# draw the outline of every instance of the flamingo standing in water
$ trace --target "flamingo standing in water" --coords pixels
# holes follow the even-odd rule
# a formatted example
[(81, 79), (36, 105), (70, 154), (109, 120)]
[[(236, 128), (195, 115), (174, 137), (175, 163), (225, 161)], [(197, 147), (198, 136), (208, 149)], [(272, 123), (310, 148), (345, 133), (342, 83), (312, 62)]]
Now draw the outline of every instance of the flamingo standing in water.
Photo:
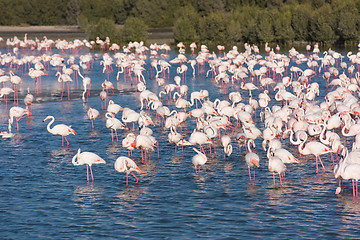
[(10, 82), (13, 84), (14, 88), (14, 103), (18, 104), (18, 86), (21, 82), (22, 84), (22, 80), (19, 76), (13, 75), (15, 74), (11, 71), (9, 72), (10, 78)]
[[(106, 101), (107, 97), (107, 93), (104, 89), (100, 92), (99, 96), (100, 94), (101, 103), (101, 105), (102, 111), (105, 107), (106, 109)], [(103, 103), (104, 100), (104, 105)]]
[(62, 82), (62, 86), (61, 101), (62, 101), (64, 91), (65, 87), (65, 81), (67, 85), (68, 99), (69, 101), (70, 99), (69, 86), (69, 82), (72, 82), (72, 80), (70, 76), (66, 74), (63, 74), (59, 72), (57, 72), (56, 75), (58, 78), (58, 82)]
[(249, 173), (249, 180), (251, 185), (251, 172), (250, 168), (253, 167), (254, 169), (254, 177), (253, 179), (255, 184), (255, 167), (259, 167), (259, 163), (260, 159), (258, 155), (256, 153), (252, 152), (250, 145), (251, 141), (248, 141), (247, 144), (248, 149), (248, 153), (245, 156), (245, 160), (247, 164)]
[(138, 183), (139, 179), (134, 175), (133, 171), (135, 171), (139, 173), (143, 173), (142, 172), (133, 160), (127, 157), (122, 156), (116, 159), (114, 166), (116, 171), (120, 172), (125, 172), (126, 174), (126, 184), (128, 187), (128, 174), (131, 173), (136, 179), (137, 180), (136, 183)]
[(94, 129), (93, 121), (100, 115), (99, 111), (93, 108), (89, 108), (88, 112), (87, 113), (89, 119), (91, 120), (92, 127), (93, 131)]
[(17, 119), (16, 120), (17, 126), (17, 133), (19, 133), (19, 127), (18, 123), (20, 119), (29, 115), (31, 115), (31, 113), (26, 109), (24, 109), (20, 107), (15, 106), (11, 108), (10, 107), (9, 114), (9, 129), (11, 129), (11, 125), (13, 122), (13, 118)]
[(112, 141), (113, 142), (114, 142), (113, 133), (114, 130), (115, 132), (115, 133), (117, 141), (118, 142), (117, 130), (121, 129), (125, 129), (125, 125), (118, 119), (114, 117), (111, 116), (111, 113), (107, 112), (105, 115), (106, 119), (106, 127), (111, 129)]
[(334, 151), (329, 147), (319, 142), (314, 141), (310, 142), (309, 142), (304, 146), (305, 143), (308, 137), (304, 133), (302, 141), (298, 146), (299, 153), (303, 155), (308, 155), (312, 154), (315, 155), (316, 159), (316, 173), (318, 173), (318, 160), (319, 160), (323, 168), (323, 172), (325, 173), (325, 168), (320, 157), (320, 155), (322, 155), (328, 153), (333, 153)]
[(132, 157), (132, 152), (136, 147), (136, 137), (134, 133), (130, 133), (126, 136), (127, 137), (123, 139), (122, 143), (122, 147), (128, 150), (129, 154), (129, 157)]
[(91, 152), (84, 152), (80, 153), (80, 148), (79, 148), (77, 153), (72, 159), (72, 164), (75, 166), (83, 165), (86, 164), (87, 166), (87, 182), (89, 182), (89, 166), (90, 168), (92, 183), (94, 180), (92, 170), (92, 165), (95, 164), (106, 164), (105, 160), (104, 160), (96, 154)]
[(279, 175), (280, 183), (282, 188), (282, 177), (281, 175), (287, 170), (285, 165), (281, 159), (274, 155), (274, 153), (272, 150), (272, 148), (268, 148), (267, 156), (269, 160), (268, 165), (268, 171), (273, 173), (274, 188), (276, 187), (275, 178), (275, 173), (278, 173)]
[(56, 125), (52, 128), (50, 128), (51, 124), (55, 121), (55, 118), (52, 116), (48, 116), (42, 121), (44, 122), (49, 119), (51, 119), (52, 120), (48, 123), (47, 128), (48, 132), (52, 133), (54, 135), (61, 135), (62, 137), (62, 147), (64, 147), (64, 137), (67, 143), (67, 147), (69, 147), (69, 143), (66, 137), (67, 136), (71, 134), (76, 136), (76, 132), (70, 126), (63, 124), (58, 124)]
[[(196, 152), (198, 153), (196, 155), (192, 157), (192, 163), (194, 166), (195, 170), (195, 174), (201, 175), (200, 174), (200, 166), (202, 166), (207, 162), (207, 158), (205, 154), (195, 148), (192, 149)], [(198, 167), (198, 171), (197, 169)]]
[(7, 98), (9, 94), (14, 93), (14, 90), (8, 87), (4, 87), (0, 89), (0, 98), (3, 97), (4, 97), (6, 105), (6, 109), (7, 107)]
[(229, 156), (232, 154), (232, 149), (231, 140), (230, 136), (226, 135), (225, 135), (221, 137), (221, 143), (224, 149), (223, 148), (224, 152), (224, 159), (225, 157), (225, 153), (228, 157)]
[(30, 113), (32, 110), (32, 106), (31, 108), (32, 103), (34, 100), (34, 96), (30, 93), (30, 89), (28, 87), (27, 90), (28, 92), (24, 99), (24, 102), (26, 106), (26, 108)]

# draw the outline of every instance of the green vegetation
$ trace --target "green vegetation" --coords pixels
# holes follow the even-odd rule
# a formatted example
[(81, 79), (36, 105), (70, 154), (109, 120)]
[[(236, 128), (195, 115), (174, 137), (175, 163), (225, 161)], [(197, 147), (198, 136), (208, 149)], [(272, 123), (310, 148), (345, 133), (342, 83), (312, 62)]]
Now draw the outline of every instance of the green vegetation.
[[(309, 41), (328, 42), (354, 42), (360, 40), (360, 0), (200, 0), (196, 1), (184, 0), (49, 0), (1, 0), (0, 5), (2, 12), (0, 19), (0, 25), (80, 25), (87, 33), (90, 39), (110, 37), (111, 40), (120, 42), (146, 40), (148, 27), (155, 28), (174, 27), (174, 35), (175, 41), (189, 42), (200, 41), (204, 43), (269, 42)], [(125, 25), (121, 28), (117, 26)]]

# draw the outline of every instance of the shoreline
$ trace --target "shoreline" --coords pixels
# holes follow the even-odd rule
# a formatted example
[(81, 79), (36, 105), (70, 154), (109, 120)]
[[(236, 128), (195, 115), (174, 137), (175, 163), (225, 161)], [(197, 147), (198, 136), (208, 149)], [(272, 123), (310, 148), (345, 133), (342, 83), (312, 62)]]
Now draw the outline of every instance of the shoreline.
[[(28, 39), (32, 39), (36, 38), (41, 39), (45, 36), (51, 39), (56, 39), (73, 40), (77, 38), (80, 39), (87, 39), (86, 33), (79, 26), (73, 25), (75, 26), (0, 26), (0, 36), (5, 40), (8, 38), (18, 37), (19, 39), (23, 39), (26, 33)], [(148, 38), (147, 43), (163, 43), (174, 44), (174, 35), (172, 29), (166, 28), (168, 29), (148, 29)]]

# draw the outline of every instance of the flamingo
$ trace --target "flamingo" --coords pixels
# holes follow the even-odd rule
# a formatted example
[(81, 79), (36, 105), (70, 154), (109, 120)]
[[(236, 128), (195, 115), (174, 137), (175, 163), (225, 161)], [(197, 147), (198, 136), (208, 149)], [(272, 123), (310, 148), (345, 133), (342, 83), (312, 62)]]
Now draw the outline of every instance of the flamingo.
[(88, 112), (87, 113), (88, 118), (91, 120), (92, 127), (93, 131), (94, 129), (93, 121), (100, 115), (99, 111), (93, 108), (89, 108)]
[[(147, 162), (147, 158), (148, 152), (149, 150), (154, 151), (156, 141), (154, 137), (147, 135), (138, 135), (136, 138), (136, 148), (138, 149), (140, 148), (142, 152), (142, 162)], [(143, 151), (143, 149), (145, 153), (144, 154), (146, 156), (143, 156)]]
[(113, 131), (115, 131), (115, 135), (118, 143), (118, 141), (117, 130), (121, 129), (125, 129), (125, 125), (118, 119), (114, 117), (113, 118), (109, 112), (108, 111), (105, 115), (106, 119), (106, 127), (111, 129), (112, 140), (112, 144), (114, 142), (113, 133)]
[(247, 164), (249, 173), (249, 180), (251, 185), (251, 172), (250, 168), (253, 167), (254, 169), (254, 184), (255, 182), (255, 167), (259, 167), (259, 163), (260, 159), (258, 155), (256, 153), (252, 152), (250, 145), (250, 141), (249, 140), (247, 144), (248, 152), (245, 156), (245, 160)]
[[(232, 149), (231, 140), (230, 136), (226, 135), (225, 135), (221, 137), (221, 143), (224, 149), (224, 155), (225, 153), (228, 157), (229, 156), (232, 154)], [(225, 155), (223, 156), (225, 157)]]
[[(195, 174), (201, 175), (200, 174), (200, 166), (202, 166), (207, 162), (207, 158), (206, 155), (197, 149), (195, 148), (192, 149), (196, 152), (198, 153), (192, 157), (192, 163), (194, 166), (195, 170)], [(198, 171), (197, 169), (198, 167)]]
[(20, 119), (29, 115), (31, 115), (31, 113), (26, 109), (24, 109), (20, 107), (15, 106), (11, 108), (10, 107), (9, 114), (9, 126), (11, 130), (11, 125), (13, 122), (14, 117), (16, 119), (17, 127), (17, 133), (19, 133), (19, 127), (18, 123)]
[(49, 119), (51, 119), (52, 120), (48, 123), (47, 128), (48, 132), (52, 133), (54, 135), (61, 135), (62, 137), (62, 147), (64, 147), (64, 137), (67, 143), (67, 147), (69, 147), (69, 143), (66, 137), (67, 136), (71, 134), (76, 136), (76, 132), (70, 126), (63, 124), (58, 124), (56, 125), (52, 128), (50, 128), (51, 124), (55, 121), (55, 118), (52, 116), (48, 116), (42, 121), (44, 122)]
[(14, 105), (16, 101), (17, 104), (18, 102), (18, 86), (21, 82), (22, 84), (22, 80), (19, 76), (13, 75), (15, 74), (11, 71), (9, 72), (10, 78), (10, 82), (13, 84), (14, 88)]
[(62, 89), (61, 98), (62, 101), (64, 91), (65, 81), (67, 85), (68, 99), (69, 101), (70, 99), (69, 86), (69, 82), (72, 82), (72, 80), (70, 76), (66, 74), (63, 74), (59, 72), (58, 73), (57, 71), (56, 76), (58, 76), (58, 82), (62, 82), (62, 87), (63, 85)]
[(268, 171), (273, 173), (274, 189), (276, 186), (275, 177), (275, 173), (278, 173), (279, 175), (280, 183), (282, 188), (282, 173), (283, 173), (287, 170), (285, 165), (281, 159), (279, 157), (275, 156), (271, 148), (269, 148), (267, 154), (267, 156), (269, 160), (268, 165)]
[(307, 138), (307, 134), (304, 134), (303, 137), (302, 142), (298, 145), (298, 149), (301, 155), (309, 155), (311, 154), (315, 155), (316, 159), (316, 173), (318, 173), (318, 158), (323, 168), (323, 172), (325, 173), (325, 168), (321, 160), (320, 155), (322, 155), (328, 153), (333, 153), (334, 151), (329, 147), (319, 142), (314, 141), (310, 142), (305, 145), (304, 145), (308, 137)]
[(82, 75), (81, 74), (79, 70), (79, 75), (82, 77), (83, 81), (83, 90), (84, 88), (82, 95), (82, 99), (84, 103), (85, 101), (85, 95), (87, 92), (87, 97), (91, 95), (90, 94), (91, 82), (92, 82), (90, 78), (89, 77), (85, 77)]
[(126, 184), (128, 187), (128, 174), (131, 173), (136, 179), (137, 180), (136, 183), (138, 183), (139, 179), (134, 175), (133, 171), (140, 173), (142, 173), (142, 172), (133, 160), (127, 157), (121, 156), (116, 159), (114, 166), (116, 171), (122, 173), (120, 172), (125, 172), (126, 174)]
[(200, 132), (197, 132), (195, 129), (192, 134), (191, 134), (189, 138), (189, 142), (193, 145), (198, 144), (200, 145), (200, 151), (201, 149), (204, 153), (204, 150), (202, 146), (202, 144), (212, 144), (212, 142), (208, 136), (204, 133)]
[(30, 113), (32, 109), (32, 107), (31, 107), (33, 100), (34, 102), (34, 96), (30, 93), (30, 89), (28, 88), (27, 87), (27, 92), (28, 92), (26, 96), (24, 98), (24, 102), (26, 106), (26, 108)]
[(176, 154), (176, 150), (177, 146), (176, 144), (181, 141), (183, 137), (182, 136), (181, 134), (177, 132), (175, 127), (173, 126), (171, 127), (170, 128), (170, 133), (168, 135), (168, 141), (171, 143), (175, 143), (175, 156)]
[(119, 105), (113, 102), (115, 101), (111, 100), (110, 100), (108, 104), (107, 111), (108, 113), (112, 113), (110, 114), (114, 117), (118, 112), (123, 110), (123, 108)]
[[(353, 197), (354, 199), (358, 197), (358, 188), (357, 183), (360, 178), (360, 165), (358, 152), (354, 152), (348, 153), (348, 151), (346, 147), (345, 147), (343, 151), (345, 152), (345, 156), (343, 157), (342, 158), (335, 168), (334, 167), (335, 178), (338, 178), (340, 175), (342, 179), (347, 180), (352, 180)], [(341, 188), (339, 186), (336, 190), (336, 194), (338, 194), (341, 192)], [(354, 154), (350, 155), (352, 154), (350, 153), (356, 153)], [(356, 181), (356, 186), (355, 184)]]
[(249, 95), (251, 98), (252, 94), (251, 91), (258, 89), (259, 88), (252, 83), (251, 82), (247, 83), (241, 82), (241, 86), (240, 84), (241, 89), (247, 90), (249, 91)]
[(80, 148), (79, 148), (77, 153), (72, 159), (72, 164), (75, 166), (83, 165), (86, 164), (87, 166), (87, 182), (89, 182), (89, 172), (88, 170), (90, 166), (90, 168), (92, 182), (94, 182), (94, 180), (92, 170), (92, 165), (95, 164), (106, 164), (106, 161), (100, 157), (96, 154), (91, 152), (81, 152)]
[[(106, 103), (107, 95), (106, 91), (104, 91), (104, 89), (100, 92), (99, 96), (100, 94), (101, 104), (102, 110), (106, 107)], [(104, 100), (104, 105), (103, 103)]]
[(122, 147), (128, 150), (129, 152), (129, 156), (132, 156), (132, 152), (136, 147), (136, 137), (134, 133), (130, 133), (126, 136), (127, 137), (123, 139), (122, 143)]
[(281, 148), (271, 147), (274, 153), (274, 156), (278, 157), (280, 159), (285, 163), (299, 163), (300, 161), (296, 158), (287, 150), (283, 148)]
[(14, 90), (10, 88), (6, 87), (4, 87), (0, 89), (0, 98), (3, 97), (4, 97), (5, 102), (6, 104), (6, 108), (7, 106), (7, 98), (9, 94), (14, 93)]

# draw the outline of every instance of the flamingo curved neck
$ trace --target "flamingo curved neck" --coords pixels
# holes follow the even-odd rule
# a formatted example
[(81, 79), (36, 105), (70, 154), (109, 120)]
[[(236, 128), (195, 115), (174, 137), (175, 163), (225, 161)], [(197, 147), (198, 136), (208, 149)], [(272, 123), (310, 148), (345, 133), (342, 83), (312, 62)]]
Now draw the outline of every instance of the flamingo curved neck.
[(296, 143), (293, 138), (294, 134), (295, 133), (291, 130), (290, 138), (289, 138), (291, 143), (295, 145), (299, 145), (301, 142), (299, 138), (297, 138)]
[(53, 133), (53, 129), (50, 128), (51, 125), (54, 121), (55, 120), (53, 116), (49, 117), (51, 118), (51, 120), (48, 124), (47, 126), (47, 130), (51, 133)]
[(78, 156), (78, 154), (76, 154), (72, 159), (72, 164), (76, 166), (76, 165), (80, 165), (78, 161), (76, 161), (76, 160)]
[(298, 150), (300, 154), (306, 155), (310, 154), (310, 152), (306, 150), (306, 148), (305, 143), (307, 139), (307, 135), (305, 139), (305, 140), (301, 142), (298, 146)]

